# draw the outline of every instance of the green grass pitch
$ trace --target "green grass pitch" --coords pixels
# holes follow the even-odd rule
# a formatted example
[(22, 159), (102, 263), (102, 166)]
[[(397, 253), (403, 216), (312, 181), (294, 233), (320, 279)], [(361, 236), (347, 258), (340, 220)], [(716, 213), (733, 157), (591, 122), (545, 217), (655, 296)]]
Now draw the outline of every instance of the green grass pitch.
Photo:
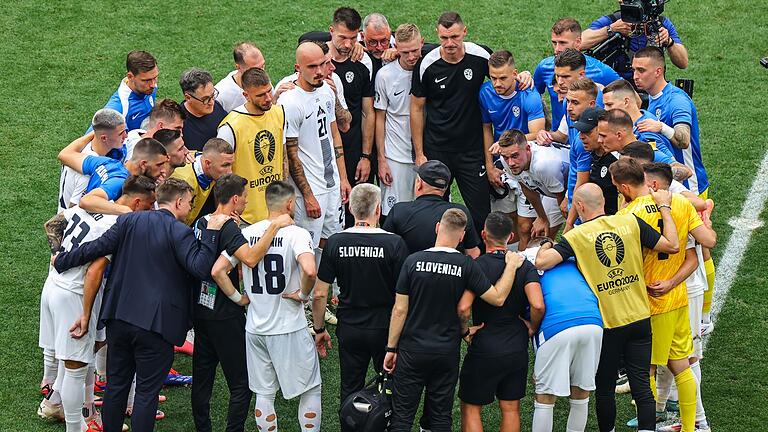
[[(333, 10), (342, 4), (303, 1), (244, 1), (194, 2), (145, 0), (140, 2), (15, 0), (6, 4), (0, 17), (0, 53), (0, 253), (0, 431), (63, 431), (63, 424), (45, 424), (34, 414), (40, 399), (41, 353), (37, 345), (39, 297), (47, 269), (48, 254), (41, 226), (55, 211), (59, 174), (56, 152), (84, 131), (93, 113), (105, 103), (124, 74), (124, 55), (133, 48), (152, 51), (160, 63), (159, 97), (182, 97), (176, 80), (183, 70), (194, 65), (209, 70), (217, 81), (232, 69), (231, 48), (236, 41), (247, 39), (257, 42), (263, 50), (273, 82), (292, 72), (293, 52), (298, 35), (309, 30), (327, 28)], [(738, 214), (766, 148), (765, 122), (768, 73), (757, 61), (768, 53), (768, 12), (761, 2), (675, 0), (667, 5), (667, 14), (673, 19), (690, 53), (690, 66), (685, 72), (670, 67), (668, 78), (695, 78), (695, 101), (699, 110), (704, 157), (712, 182), (711, 195), (717, 203), (715, 222), (721, 244), (714, 252), (718, 260), (732, 230), (727, 221)], [(710, 423), (716, 431), (764, 430), (768, 424), (768, 383), (765, 362), (768, 353), (767, 284), (768, 231), (756, 229), (703, 361), (703, 395)], [(469, 28), (468, 40), (514, 51), (519, 70), (532, 70), (539, 60), (552, 52), (548, 42), (550, 25), (559, 17), (574, 16), (586, 27), (593, 18), (616, 9), (615, 0), (573, 2), (559, 1), (427, 2), (351, 2), (364, 15), (373, 11), (384, 12), (393, 26), (408, 21), (418, 24), (428, 41), (435, 41), (435, 18), (446, 9), (459, 10)], [(193, 431), (188, 389), (164, 390), (169, 400), (161, 406), (168, 416), (156, 426), (158, 431)], [(323, 362), (323, 430), (338, 430), (338, 359), (335, 351)], [(215, 431), (225, 428), (227, 392), (222, 376), (214, 392), (212, 412)], [(296, 401), (277, 400), (280, 430), (297, 431)], [(622, 423), (634, 415), (628, 396), (618, 396), (618, 431), (629, 430)], [(498, 408), (486, 407), (484, 420), (487, 430), (498, 429)], [(557, 405), (555, 430), (565, 429), (567, 401)], [(532, 398), (523, 399), (522, 427), (530, 430)], [(191, 371), (191, 359), (177, 356), (176, 368), (182, 372)], [(596, 430), (594, 411), (591, 406), (588, 430)], [(459, 429), (458, 400), (454, 410), (454, 426)], [(246, 430), (256, 430), (255, 422), (249, 417)]]

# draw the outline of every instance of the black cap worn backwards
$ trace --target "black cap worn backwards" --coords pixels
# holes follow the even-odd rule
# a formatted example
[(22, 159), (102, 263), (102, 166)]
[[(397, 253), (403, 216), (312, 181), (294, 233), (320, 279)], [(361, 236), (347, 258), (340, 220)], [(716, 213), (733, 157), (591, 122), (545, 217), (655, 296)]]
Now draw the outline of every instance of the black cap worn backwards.
[(595, 107), (593, 108), (587, 108), (581, 115), (578, 121), (577, 121), (572, 125), (580, 132), (587, 133), (593, 130), (598, 124), (598, 118), (606, 112), (603, 108)]
[(429, 160), (421, 165), (417, 170), (418, 176), (426, 183), (434, 187), (444, 189), (448, 187), (451, 179), (451, 173), (447, 166), (438, 160)]

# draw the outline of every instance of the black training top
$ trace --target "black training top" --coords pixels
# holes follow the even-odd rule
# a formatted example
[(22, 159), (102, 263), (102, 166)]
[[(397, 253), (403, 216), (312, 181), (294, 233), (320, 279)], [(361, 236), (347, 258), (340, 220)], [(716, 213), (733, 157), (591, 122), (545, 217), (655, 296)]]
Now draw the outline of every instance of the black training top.
[(465, 55), (459, 63), (451, 64), (441, 58), (439, 48), (431, 50), (416, 64), (412, 78), (411, 94), (418, 97), (425, 97), (424, 149), (429, 150), (449, 152), (483, 152), (483, 137), (481, 117), (478, 98), (479, 90), (489, 72), (488, 65), (489, 52), (482, 47), (470, 42), (465, 42)]
[(618, 210), (618, 192), (612, 181), (611, 175), (608, 171), (609, 166), (614, 162), (618, 160), (618, 154), (613, 152), (607, 153), (600, 156), (593, 152), (592, 155), (592, 163), (589, 178), (589, 182), (595, 183), (602, 189), (605, 200), (604, 210), (607, 215), (614, 215)]
[(386, 218), (383, 226), (384, 230), (400, 235), (405, 241), (411, 253), (424, 250), (434, 246), (436, 238), (435, 227), (446, 210), (452, 208), (458, 208), (466, 214), (468, 220), (463, 241), (458, 245), (457, 249), (462, 252), (466, 249), (477, 247), (481, 244), (481, 240), (477, 232), (469, 212), (465, 206), (445, 201), (440, 195), (421, 195), (411, 202), (401, 202), (394, 205)]
[(461, 328), (457, 310), (457, 305), (465, 290), (470, 290), (480, 297), (490, 288), (491, 284), (475, 261), (451, 248), (432, 248), (409, 255), (405, 262), (397, 283), (396, 293), (409, 296), (409, 307), (399, 344), (400, 349), (417, 352), (445, 354), (452, 354), (458, 352), (461, 340)]
[(212, 113), (201, 117), (197, 117), (191, 114), (187, 109), (184, 102), (180, 104), (181, 109), (185, 116), (183, 128), (183, 137), (186, 147), (191, 151), (202, 151), (203, 147), (208, 140), (217, 136), (217, 130), (222, 120), (226, 117), (227, 113), (219, 102), (215, 100), (214, 105), (214, 109)]
[(373, 67), (370, 54), (365, 53), (360, 61), (354, 62), (349, 59), (343, 62), (332, 61), (336, 68), (335, 72), (342, 81), (345, 99), (352, 118), (349, 130), (341, 135), (345, 153), (358, 156), (362, 151), (362, 133), (363, 97), (374, 97)]
[(401, 237), (377, 228), (373, 229), (353, 227), (329, 237), (323, 251), (318, 272), (318, 279), (330, 283), (336, 280), (340, 289), (337, 316), (340, 323), (373, 329), (385, 329), (389, 327), (390, 316), (395, 297), (395, 285), (403, 263), (408, 254), (406, 245)]
[[(477, 332), (473, 339), (468, 351), (474, 355), (499, 355), (527, 350), (528, 342), (527, 328), (519, 317), (527, 315), (528, 301), (525, 291), (525, 286), (532, 282), (539, 282), (539, 276), (534, 266), (527, 259), (516, 272), (512, 289), (501, 308), (491, 305), (478, 297), (474, 302), (472, 308), (472, 316), (473, 326), (484, 322), (484, 327)], [(506, 250), (482, 255), (476, 261), (490, 282), (495, 284), (504, 272)]]
[[(229, 299), (210, 278), (200, 282), (197, 294), (194, 298), (195, 302), (194, 319), (221, 320), (241, 316), (245, 313), (245, 308), (236, 304)], [(231, 256), (243, 245), (247, 242), (236, 222), (230, 219), (221, 227), (217, 247), (217, 256), (225, 252)], [(199, 218), (195, 226), (195, 233), (199, 238), (201, 230), (207, 227), (209, 215)], [(235, 269), (228, 274), (235, 288), (239, 291), (240, 285), (238, 271)]]

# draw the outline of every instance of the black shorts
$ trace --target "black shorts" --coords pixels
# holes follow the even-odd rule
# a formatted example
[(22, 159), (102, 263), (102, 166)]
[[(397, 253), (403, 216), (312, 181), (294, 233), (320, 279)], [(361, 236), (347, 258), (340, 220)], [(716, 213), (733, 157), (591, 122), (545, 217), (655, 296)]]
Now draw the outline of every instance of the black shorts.
[(525, 395), (528, 371), (528, 351), (521, 351), (507, 354), (490, 356), (467, 354), (464, 359), (460, 374), (459, 397), (463, 402), (474, 405), (488, 405), (496, 399), (505, 401), (522, 399)]

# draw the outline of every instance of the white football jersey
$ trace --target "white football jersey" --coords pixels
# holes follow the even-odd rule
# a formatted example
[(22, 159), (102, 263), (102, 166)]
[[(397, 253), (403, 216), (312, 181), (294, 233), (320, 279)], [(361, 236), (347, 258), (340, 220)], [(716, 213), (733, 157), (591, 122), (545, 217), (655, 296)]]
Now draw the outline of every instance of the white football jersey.
[[(336, 88), (336, 95), (342, 108), (348, 111), (348, 107), (345, 98), (344, 93), (344, 89), (343, 84), (340, 77), (333, 71), (331, 76), (333, 81)], [(273, 89), (273, 94), (276, 93), (277, 88), (278, 88), (283, 84), (287, 82), (295, 82), (299, 76), (299, 72), (295, 72), (295, 73), (285, 77), (279, 81), (277, 85)], [(329, 87), (327, 83), (325, 82), (324, 87)]]
[[(90, 213), (77, 206), (64, 210), (63, 214), (68, 222), (64, 234), (61, 248), (65, 251), (69, 251), (80, 245), (97, 239), (116, 222), (117, 216), (95, 213)], [(82, 295), (85, 274), (90, 263), (81, 266), (72, 268), (62, 273), (59, 273), (50, 265), (46, 285), (50, 284)]]
[(568, 177), (569, 165), (569, 150), (552, 145), (548, 146), (541, 146), (535, 143), (530, 143), (531, 155), (529, 169), (514, 177), (521, 183), (544, 196), (556, 198), (557, 194), (565, 192)]
[[(703, 254), (701, 245), (696, 244), (693, 236), (689, 234), (688, 238), (687, 249), (695, 246), (698, 262), (698, 266), (686, 280), (687, 294), (691, 297), (701, 294), (708, 289), (708, 285), (704, 265)], [(690, 190), (681, 183), (673, 179), (669, 187), (670, 192), (675, 193), (690, 192)]]
[(132, 157), (133, 151), (136, 145), (143, 137), (146, 131), (140, 128), (132, 130), (128, 133), (124, 142), (124, 148), (125, 152), (124, 161), (130, 160)]
[(218, 95), (216, 99), (222, 106), (225, 111), (229, 112), (235, 108), (245, 103), (246, 99), (243, 94), (243, 90), (237, 83), (234, 78), (237, 71), (236, 70), (231, 72), (224, 78), (215, 85), (215, 89), (218, 91)]
[(402, 68), (399, 61), (393, 61), (380, 69), (375, 78), (375, 87), (374, 108), (386, 111), (385, 122), (385, 156), (389, 159), (402, 163), (414, 163), (410, 124), (410, 95), (412, 72)]
[[(58, 208), (57, 213), (60, 213), (66, 209), (79, 204), (80, 199), (85, 195), (90, 178), (90, 176), (82, 174), (67, 166), (62, 166), (62, 170), (60, 176), (60, 184), (58, 204)], [(93, 151), (90, 142), (81, 152), (87, 155), (100, 156)]]
[[(306, 253), (314, 254), (312, 239), (308, 231), (292, 224), (279, 230), (265, 256), (254, 269), (243, 265), (242, 270), (244, 289), (251, 301), (247, 310), (246, 331), (253, 334), (264, 335), (271, 335), (291, 333), (306, 327), (306, 322), (303, 305), (293, 300), (282, 298), (282, 294), (295, 292), (301, 288), (301, 271), (297, 260), (300, 255)], [(243, 229), (242, 233), (252, 247), (260, 239), (272, 221), (264, 220)], [(230, 261), (235, 264), (238, 260), (231, 256)]]
[(298, 86), (282, 94), (279, 101), (285, 110), (286, 132), (286, 139), (293, 138), (298, 138), (299, 158), (303, 166), (304, 172), (314, 195), (318, 195), (339, 189), (340, 179), (333, 147), (333, 139), (331, 131), (331, 125), (335, 120), (335, 97), (329, 86), (325, 85), (309, 93)]

